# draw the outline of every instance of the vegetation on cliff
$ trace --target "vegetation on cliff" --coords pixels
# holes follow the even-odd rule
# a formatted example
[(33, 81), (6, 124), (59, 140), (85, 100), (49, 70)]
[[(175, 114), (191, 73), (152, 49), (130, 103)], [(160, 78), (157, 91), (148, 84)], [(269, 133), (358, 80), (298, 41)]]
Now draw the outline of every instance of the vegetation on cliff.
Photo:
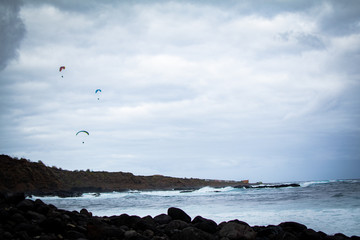
[(131, 190), (192, 189), (207, 186), (217, 187), (230, 186), (235, 186), (248, 183), (245, 181), (233, 181), (211, 180), (192, 178), (176, 178), (159, 175), (147, 176), (136, 176), (131, 173), (123, 172), (85, 171), (72, 171), (60, 169), (56, 167), (49, 167), (45, 165), (40, 161), (36, 162), (31, 162), (30, 160), (13, 158), (6, 155), (0, 155), (0, 192), (24, 192), (28, 194), (37, 194), (41, 195), (54, 194), (68, 194), (72, 195), (76, 193), (91, 192), (102, 192)]

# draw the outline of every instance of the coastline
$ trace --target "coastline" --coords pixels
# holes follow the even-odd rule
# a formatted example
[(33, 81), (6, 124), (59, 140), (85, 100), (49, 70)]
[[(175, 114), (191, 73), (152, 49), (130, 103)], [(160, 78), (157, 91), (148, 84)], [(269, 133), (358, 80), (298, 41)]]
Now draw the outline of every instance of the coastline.
[(85, 209), (78, 211), (68, 211), (60, 209), (50, 204), (46, 204), (39, 199), (34, 200), (26, 199), (24, 193), (2, 193), (0, 196), (0, 212), (1, 216), (0, 225), (0, 239), (95, 239), (131, 239), (154, 240), (176, 240), (191, 239), (214, 240), (227, 240), (246, 239), (250, 240), (281, 239), (295, 240), (300, 239), (316, 239), (337, 240), (360, 239), (359, 236), (348, 237), (341, 233), (333, 235), (328, 235), (320, 231), (317, 232), (300, 223), (294, 222), (283, 222), (278, 225), (260, 226), (251, 226), (244, 222), (237, 219), (217, 224), (215, 221), (198, 216), (190, 216), (182, 210), (178, 208), (170, 207), (167, 212), (154, 217), (148, 216), (143, 217), (135, 216), (130, 216), (124, 212), (122, 215), (98, 217), (92, 215), (92, 213)]
[(118, 192), (133, 190), (166, 190), (181, 189), (185, 191), (196, 189), (207, 186), (216, 187), (239, 186), (252, 185), (246, 180), (241, 181), (187, 178), (181, 178), (159, 175), (143, 176), (139, 176), (126, 172), (113, 172), (82, 170), (69, 171), (60, 168), (47, 166), (40, 161), (36, 162), (32, 162), (27, 159), (19, 159), (4, 155), (0, 155), (0, 192), (23, 192), (29, 195), (45, 196), (46, 195), (55, 195), (65, 197), (75, 197), (88, 192), (95, 192), (100, 193), (117, 191)]

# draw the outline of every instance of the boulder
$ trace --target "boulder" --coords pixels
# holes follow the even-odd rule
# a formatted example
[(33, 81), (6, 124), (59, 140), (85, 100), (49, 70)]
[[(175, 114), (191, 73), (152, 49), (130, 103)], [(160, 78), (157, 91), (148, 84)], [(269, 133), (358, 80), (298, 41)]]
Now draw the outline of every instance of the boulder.
[(35, 205), (33, 201), (28, 199), (25, 199), (23, 200), (16, 205), (16, 207), (20, 210), (25, 212), (29, 210), (33, 210)]
[(88, 211), (88, 210), (83, 208), (83, 209), (80, 210), (80, 214), (82, 214), (86, 216), (87, 217), (91, 217), (92, 215), (92, 213)]
[(66, 232), (65, 237), (68, 239), (84, 239), (87, 237), (84, 234), (74, 230), (70, 230)]
[(103, 226), (102, 232), (104, 237), (111, 238), (122, 239), (125, 233), (125, 231), (120, 228), (114, 227), (116, 226), (105, 226), (104, 228)]
[(40, 227), (42, 227), (45, 232), (52, 233), (60, 233), (64, 232), (65, 228), (65, 224), (60, 218), (54, 217), (56, 218), (50, 217), (49, 217), (40, 223)]
[(14, 204), (15, 205), (24, 200), (25, 200), (25, 194), (23, 193), (6, 193), (3, 195), (5, 195), (4, 197), (6, 202), (10, 204)]
[(279, 225), (285, 232), (289, 232), (295, 234), (293, 233), (297, 234), (302, 232), (308, 228), (304, 225), (296, 222), (282, 222), (284, 223), (280, 223)]
[(206, 232), (211, 233), (215, 233), (217, 230), (217, 225), (215, 221), (201, 217), (202, 216), (198, 216), (193, 219), (192, 224), (197, 228)]
[(174, 234), (171, 239), (174, 240), (216, 240), (216, 237), (213, 235), (203, 231), (197, 228), (193, 227), (188, 227)]
[(17, 212), (13, 214), (10, 218), (10, 220), (11, 220), (18, 224), (21, 223), (27, 222), (26, 218), (20, 213)]
[(161, 225), (164, 224), (168, 224), (171, 220), (172, 222), (172, 218), (169, 215), (165, 214), (162, 214), (155, 216), (154, 219), (155, 222)]
[[(262, 238), (275, 239), (281, 239), (281, 237), (284, 233), (283, 229), (282, 228), (278, 226), (274, 226), (270, 225), (271, 226), (263, 227), (259, 227), (255, 230), (257, 233), (257, 237), (259, 238), (264, 237)], [(255, 229), (254, 227), (253, 229)]]
[(191, 221), (191, 217), (187, 214), (181, 209), (173, 207), (172, 207), (168, 209), (168, 214), (172, 219), (177, 220), (181, 220), (185, 222), (190, 223)]
[(169, 235), (173, 235), (174, 233), (178, 232), (183, 229), (189, 227), (189, 223), (187, 223), (181, 220), (172, 220), (171, 222), (167, 224), (165, 228), (165, 232)]
[(28, 219), (29, 219), (34, 222), (38, 222), (39, 223), (45, 220), (47, 218), (42, 214), (37, 212), (31, 211), (27, 211), (26, 215)]
[(130, 216), (127, 214), (122, 214), (118, 216), (111, 216), (110, 219), (111, 224), (115, 225), (121, 227), (119, 226), (125, 225), (129, 222)]
[(321, 234), (317, 232), (312, 229), (306, 229), (301, 233), (300, 237), (301, 239), (312, 240), (319, 240), (323, 239), (323, 238), (322, 234)]
[(246, 224), (243, 224), (235, 222), (229, 222), (225, 224), (224, 223), (219, 233), (219, 235), (224, 238), (228, 238), (230, 240), (239, 240), (237, 239), (251, 240), (255, 239), (257, 234), (256, 233), (251, 227)]

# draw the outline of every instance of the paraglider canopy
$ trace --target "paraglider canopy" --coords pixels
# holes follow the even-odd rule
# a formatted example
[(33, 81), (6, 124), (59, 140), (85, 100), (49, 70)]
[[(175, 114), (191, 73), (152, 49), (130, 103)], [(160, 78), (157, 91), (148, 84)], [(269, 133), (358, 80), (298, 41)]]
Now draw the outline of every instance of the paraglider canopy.
[(80, 130), (82, 131), (79, 131), (75, 134), (78, 135), (80, 133), (84, 133), (88, 135), (89, 135), (89, 132), (84, 130)]

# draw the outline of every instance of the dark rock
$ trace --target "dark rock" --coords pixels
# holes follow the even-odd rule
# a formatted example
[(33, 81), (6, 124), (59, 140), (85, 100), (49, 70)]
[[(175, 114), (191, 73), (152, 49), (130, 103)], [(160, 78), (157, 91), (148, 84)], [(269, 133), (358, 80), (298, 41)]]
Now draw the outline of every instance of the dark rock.
[(90, 223), (87, 224), (87, 237), (92, 240), (102, 239), (103, 233), (103, 229), (101, 225), (95, 224), (90, 222)]
[(191, 217), (182, 210), (178, 208), (172, 207), (168, 209), (168, 214), (172, 219), (177, 220), (181, 220), (185, 222), (190, 223), (191, 221)]
[(150, 240), (150, 238), (148, 238), (142, 235), (134, 230), (128, 230), (130, 231), (126, 231), (124, 234), (125, 239), (134, 240)]
[(284, 222), (278, 225), (286, 232), (294, 233), (297, 234), (302, 232), (308, 228), (304, 225), (296, 222)]
[(111, 216), (110, 219), (109, 217), (111, 224), (121, 227), (119, 226), (125, 225), (129, 222), (130, 216), (127, 214), (122, 214), (119, 216)]
[(0, 209), (0, 223), (5, 223), (6, 221), (11, 215), (7, 209), (1, 208)]
[(257, 232), (257, 236), (258, 238), (262, 237), (270, 239), (280, 239), (284, 232), (282, 228), (278, 226), (267, 226), (269, 227), (254, 228), (253, 229)]
[(349, 238), (345, 235), (341, 233), (336, 233), (334, 236), (336, 240), (348, 240)]
[(165, 235), (163, 236), (155, 236), (151, 239), (154, 240), (169, 240), (169, 237)]
[(41, 222), (45, 220), (47, 218), (42, 214), (37, 212), (31, 211), (27, 211), (26, 213), (26, 217), (30, 220), (34, 221), (35, 222)]
[(80, 214), (82, 214), (88, 217), (91, 217), (92, 215), (92, 213), (90, 212), (88, 212), (88, 210), (83, 208), (83, 209), (80, 210)]
[(33, 210), (35, 205), (33, 201), (28, 199), (25, 199), (23, 200), (16, 205), (16, 207), (20, 210), (24, 211)]
[(229, 221), (230, 222), (239, 223), (237, 224), (245, 225), (250, 227), (249, 224), (243, 221), (241, 221), (237, 219)]
[(198, 216), (193, 219), (192, 224), (197, 228), (209, 233), (215, 233), (217, 230), (217, 225), (215, 221), (204, 218), (200, 216)]
[(136, 223), (136, 227), (144, 230), (150, 230), (154, 231), (155, 230), (157, 225), (158, 225), (152, 217), (148, 215), (149, 216), (146, 216), (142, 218), (141, 219), (141, 220)]
[(168, 224), (166, 225), (165, 230), (166, 233), (171, 236), (172, 235), (177, 232), (178, 232), (183, 229), (189, 227), (189, 223), (185, 222), (181, 220), (173, 220)]
[(217, 238), (213, 235), (208, 233), (201, 230), (197, 228), (192, 227), (188, 227), (174, 234), (171, 239), (174, 240), (214, 240)]
[(84, 239), (87, 237), (82, 233), (78, 232), (74, 230), (70, 230), (66, 232), (65, 237), (68, 239), (78, 239), (82, 238)]
[(4, 240), (5, 239), (14, 239), (13, 235), (9, 232), (5, 231), (7, 232), (4, 232), (2, 236)]
[(44, 215), (47, 215), (51, 208), (50, 207), (50, 206), (43, 204), (37, 204), (35, 200), (35, 206), (36, 212), (40, 213)]
[(5, 196), (5, 201), (10, 204), (14, 204), (15, 205), (24, 200), (25, 200), (25, 194), (23, 193), (6, 193)]
[(120, 228), (118, 228), (114, 226), (105, 226), (107, 227), (103, 227), (102, 233), (103, 231), (103, 236), (109, 238), (114, 238), (119, 239), (123, 238), (125, 231)]
[(306, 229), (301, 233), (300, 238), (300, 239), (307, 240), (320, 240), (324, 237), (319, 233), (317, 232), (312, 229)]
[(141, 218), (138, 216), (134, 215), (130, 216), (129, 217), (125, 225), (126, 225), (133, 228), (143, 229), (142, 226), (143, 222), (139, 222), (141, 221)]
[(154, 221), (161, 225), (162, 224), (168, 224), (171, 220), (172, 222), (172, 218), (169, 215), (165, 214), (162, 214), (158, 215), (154, 217)]
[(28, 221), (26, 219), (22, 214), (18, 213), (13, 214), (10, 218), (10, 220), (15, 221), (13, 222), (20, 224), (18, 223), (23, 223)]
[(19, 223), (21, 224), (17, 224), (14, 229), (16, 232), (23, 231), (27, 233), (31, 236), (35, 236), (41, 234), (42, 230), (39, 226), (33, 224), (27, 223)]
[(168, 225), (167, 223), (167, 228), (172, 229), (176, 229), (181, 230), (189, 226), (189, 224), (188, 223), (181, 220), (172, 220)]
[(144, 236), (151, 239), (152, 238), (153, 238), (155, 233), (151, 230), (149, 229), (148, 229), (143, 232), (143, 236)]
[(225, 237), (229, 239), (229, 240), (233, 240), (242, 239), (251, 240), (255, 239), (257, 234), (256, 233), (252, 228), (247, 225), (238, 223), (236, 222), (229, 222), (225, 224), (224, 224), (219, 232), (220, 237)]
[(31, 239), (27, 232), (23, 231), (19, 231), (14, 234), (15, 239), (28, 240), (30, 240)]
[(57, 190), (59, 191), (56, 191), (50, 194), (45, 194), (48, 195), (54, 195), (62, 198), (73, 197), (81, 197), (83, 193), (81, 192), (74, 191), (68, 190), (70, 191)]
[(65, 225), (63, 221), (62, 222), (60, 218), (48, 218), (46, 219), (40, 223), (40, 225), (44, 230), (45, 232), (58, 233), (62, 233), (65, 229)]
[(134, 230), (129, 230), (124, 233), (124, 237), (127, 239), (133, 239), (140, 236), (141, 235)]
[(288, 232), (285, 232), (282, 238), (280, 239), (285, 240), (298, 240), (300, 239), (293, 234)]
[(324, 238), (328, 235), (324, 233), (325, 232), (319, 231), (317, 232), (322, 236), (320, 237)]

